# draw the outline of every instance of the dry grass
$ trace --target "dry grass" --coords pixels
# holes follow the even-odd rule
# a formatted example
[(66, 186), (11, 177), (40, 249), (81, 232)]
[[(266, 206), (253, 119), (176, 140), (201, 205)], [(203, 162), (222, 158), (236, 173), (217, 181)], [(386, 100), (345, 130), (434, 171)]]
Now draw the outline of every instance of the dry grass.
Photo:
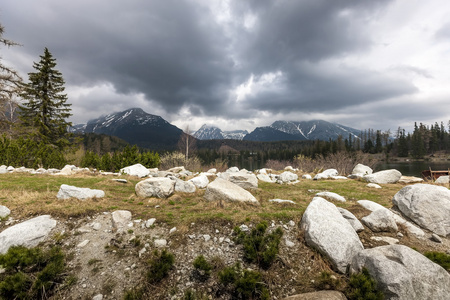
[[(125, 184), (111, 180), (118, 177), (95, 175), (78, 175), (67, 177), (44, 175), (14, 174), (0, 174), (0, 204), (6, 206), (11, 209), (14, 218), (22, 218), (32, 215), (47, 214), (63, 217), (77, 217), (107, 211), (112, 211), (120, 209), (131, 211), (136, 218), (157, 218), (158, 222), (163, 222), (173, 225), (181, 226), (195, 222), (208, 222), (221, 220), (233, 224), (248, 221), (257, 222), (265, 220), (299, 221), (302, 214), (317, 191), (329, 191), (337, 193), (347, 198), (347, 203), (337, 203), (337, 205), (347, 208), (354, 206), (356, 200), (365, 199), (374, 201), (388, 207), (392, 206), (391, 199), (396, 192), (401, 189), (402, 185), (387, 185), (380, 189), (370, 189), (366, 187), (366, 183), (352, 180), (304, 181), (296, 185), (284, 185), (265, 183), (260, 183), (260, 187), (251, 193), (260, 201), (261, 206), (253, 206), (234, 203), (223, 204), (205, 201), (203, 197), (204, 191), (200, 190), (193, 194), (183, 194), (177, 193), (166, 199), (149, 198), (145, 199), (137, 197), (134, 190), (135, 184), (141, 180), (135, 177), (127, 176), (122, 176), (129, 181)], [(56, 196), (61, 184), (67, 184), (79, 187), (88, 187), (105, 191), (105, 198), (82, 201), (77, 199), (63, 200), (58, 200)], [(278, 204), (267, 201), (276, 198), (292, 200), (297, 204)]]

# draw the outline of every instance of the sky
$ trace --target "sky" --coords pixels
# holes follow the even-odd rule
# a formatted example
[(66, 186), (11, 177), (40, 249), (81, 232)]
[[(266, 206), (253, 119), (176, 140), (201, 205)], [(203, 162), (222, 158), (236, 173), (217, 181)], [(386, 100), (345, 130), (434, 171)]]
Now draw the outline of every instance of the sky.
[(446, 0), (377, 0), (365, 1), (343, 0), (115, 0), (19, 0), (2, 0), (0, 4), (0, 22), (5, 30), (3, 37), (21, 43), (20, 47), (0, 47), (0, 56), (4, 64), (17, 70), (26, 81), (47, 46), (57, 63), (56, 68), (64, 75), (66, 91), (73, 115), (70, 119), (75, 125), (107, 114), (138, 106), (148, 113), (158, 115), (180, 128), (195, 130), (204, 124), (217, 126), (223, 130), (243, 129), (251, 131), (260, 126), (268, 126), (277, 120), (300, 121), (320, 119), (360, 129), (375, 129), (396, 131), (399, 126), (411, 132), (415, 121), (429, 125), (443, 121), (446, 126), (450, 118), (450, 2)]

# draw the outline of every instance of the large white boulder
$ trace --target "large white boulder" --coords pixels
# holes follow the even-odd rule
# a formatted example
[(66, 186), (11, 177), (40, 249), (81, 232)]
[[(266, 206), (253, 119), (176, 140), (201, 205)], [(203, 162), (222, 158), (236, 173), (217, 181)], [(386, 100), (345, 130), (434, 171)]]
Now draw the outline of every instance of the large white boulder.
[(5, 218), (9, 216), (11, 212), (9, 208), (5, 206), (1, 205), (0, 206), (0, 219), (3, 218)]
[(450, 190), (445, 187), (426, 184), (417, 184), (404, 187), (396, 194), (394, 196), (392, 200), (393, 204), (407, 217), (423, 228), (427, 229), (441, 236), (450, 236)]
[(59, 191), (58, 190), (57, 198), (61, 200), (64, 200), (72, 198), (76, 198), (82, 200), (84, 200), (94, 198), (101, 198), (105, 197), (105, 195), (104, 191), (95, 189), (85, 188), (81, 188), (64, 184), (62, 184)]
[(369, 167), (362, 164), (358, 164), (353, 168), (352, 173), (352, 175), (369, 175), (373, 173), (373, 170)]
[(38, 244), (46, 238), (51, 231), (57, 224), (56, 220), (52, 219), (50, 215), (42, 215), (15, 225), (6, 229), (0, 233), (0, 254), (6, 253), (10, 247), (15, 246), (23, 246), (29, 248), (37, 246)]
[(450, 176), (441, 176), (437, 179), (436, 179), (435, 183), (438, 184), (449, 184)]
[(198, 188), (202, 189), (206, 188), (209, 183), (209, 179), (208, 179), (207, 175), (202, 173), (202, 174), (199, 175), (189, 180), (191, 182)]
[(363, 267), (367, 268), (371, 276), (378, 282), (378, 286), (382, 291), (386, 299), (449, 299), (450, 291), (450, 276), (448, 272), (418, 252), (406, 246), (400, 245), (387, 245), (361, 251), (353, 258), (351, 266), (351, 272), (361, 272)]
[(175, 182), (169, 178), (165, 177), (158, 177), (146, 179), (137, 183), (135, 187), (136, 194), (140, 197), (149, 197), (166, 198), (173, 194), (175, 187)]
[(322, 172), (317, 174), (313, 179), (314, 180), (327, 179), (332, 178), (336, 176), (338, 176), (338, 171), (335, 169), (328, 169)]
[(140, 177), (140, 178), (147, 177), (150, 173), (149, 169), (148, 169), (141, 164), (137, 164), (130, 166), (120, 169), (119, 173), (122, 174), (126, 174), (128, 175)]
[(393, 169), (389, 169), (391, 170), (386, 170), (377, 172), (369, 175), (366, 175), (362, 178), (366, 181), (370, 183), (383, 184), (391, 184), (396, 183), (401, 179), (402, 175), (400, 171)]
[(377, 210), (382, 209), (388, 210), (387, 208), (373, 201), (367, 200), (358, 200), (357, 203), (362, 206), (366, 209), (372, 211), (372, 212)]
[(335, 205), (320, 197), (315, 197), (308, 206), (303, 215), (301, 222), (301, 228), (305, 230), (305, 240), (308, 245), (316, 249), (325, 256), (329, 258), (335, 269), (341, 273), (345, 273), (348, 265), (351, 261), (354, 255), (364, 248), (355, 230), (345, 218), (341, 214)]
[(263, 173), (259, 173), (257, 176), (258, 179), (264, 182), (273, 183), (274, 183), (277, 181), (273, 179), (270, 175)]
[(207, 186), (204, 197), (206, 200), (211, 201), (239, 202), (248, 203), (259, 205), (258, 201), (251, 193), (237, 185), (229, 181), (225, 180), (221, 178), (217, 178)]
[(255, 174), (247, 172), (243, 172), (239, 171), (241, 172), (229, 173), (228, 180), (247, 190), (252, 189), (257, 189), (258, 187), (258, 179)]

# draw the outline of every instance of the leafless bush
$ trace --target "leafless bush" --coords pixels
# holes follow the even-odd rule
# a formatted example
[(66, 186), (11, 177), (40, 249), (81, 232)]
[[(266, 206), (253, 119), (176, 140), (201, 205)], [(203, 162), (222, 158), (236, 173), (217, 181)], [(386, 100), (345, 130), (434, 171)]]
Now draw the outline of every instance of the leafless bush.
[(187, 170), (194, 171), (199, 171), (201, 168), (201, 161), (197, 156), (193, 156), (189, 157), (186, 161), (185, 155), (179, 152), (169, 152), (171, 153), (166, 153), (161, 156), (160, 159), (160, 167), (162, 170), (166, 170), (175, 167), (184, 166)]
[(350, 174), (355, 165), (359, 163), (370, 167), (373, 169), (378, 162), (378, 160), (370, 156), (369, 154), (360, 152), (355, 152), (351, 153), (342, 151), (332, 154), (330, 154), (325, 157), (320, 155), (314, 159), (309, 158), (302, 155), (299, 155), (294, 158), (293, 166), (296, 167), (304, 172), (311, 173), (315, 173), (319, 172), (323, 170), (332, 168), (337, 170), (341, 175), (345, 175)]
[(208, 165), (203, 166), (203, 169), (206, 171), (210, 169), (214, 168), (219, 172), (223, 172), (227, 170), (228, 168), (228, 163), (227, 161), (220, 158), (218, 158), (212, 163)]
[(277, 171), (283, 170), (288, 166), (292, 166), (292, 162), (291, 161), (283, 160), (284, 161), (276, 160), (267, 160), (265, 167), (266, 168), (274, 170), (279, 170)]

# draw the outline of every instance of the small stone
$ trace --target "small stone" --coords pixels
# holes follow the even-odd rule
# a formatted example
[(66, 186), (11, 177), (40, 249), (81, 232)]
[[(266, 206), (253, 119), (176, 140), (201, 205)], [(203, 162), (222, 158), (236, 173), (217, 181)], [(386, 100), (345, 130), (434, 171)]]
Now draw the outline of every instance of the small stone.
[(244, 224), (239, 227), (241, 231), (245, 232), (249, 231), (249, 227), (246, 225)]
[(155, 247), (159, 248), (168, 246), (167, 245), (167, 240), (163, 239), (157, 239), (154, 241)]
[(150, 218), (152, 219), (147, 220), (145, 224), (146, 227), (149, 228), (154, 224), (156, 220), (155, 218)]
[(224, 240), (224, 238), (222, 237), (219, 238), (219, 243), (222, 243)]
[(289, 229), (287, 225), (283, 225), (283, 228), (287, 230)]
[(87, 284), (83, 284), (82, 286), (83, 288), (87, 288)]
[(295, 226), (295, 222), (292, 220), (290, 221), (289, 221), (288, 225), (292, 227)]
[(175, 233), (174, 232), (178, 229), (176, 227), (172, 227), (174, 228), (170, 229), (169, 234)]
[(216, 229), (215, 232), (217, 235), (219, 232), (219, 230)]
[(400, 232), (398, 232), (397, 235), (397, 237), (402, 238), (404, 235)]
[(84, 240), (84, 241), (78, 244), (77, 246), (78, 248), (82, 248), (86, 246), (90, 241), (88, 240)]
[(207, 242), (211, 239), (210, 235), (203, 235), (203, 237), (205, 241), (206, 242)]
[(103, 295), (102, 294), (98, 294), (96, 295), (91, 299), (94, 300), (103, 300)]
[(187, 236), (191, 239), (195, 239), (196, 237), (196, 235), (194, 234), (190, 235)]
[(442, 240), (437, 234), (433, 233), (431, 237), (431, 240), (437, 243), (442, 243)]
[(293, 247), (296, 245), (294, 243), (288, 240), (285, 241), (287, 247)]
[(97, 231), (101, 229), (101, 224), (97, 222), (96, 222), (92, 224), (92, 228)]

